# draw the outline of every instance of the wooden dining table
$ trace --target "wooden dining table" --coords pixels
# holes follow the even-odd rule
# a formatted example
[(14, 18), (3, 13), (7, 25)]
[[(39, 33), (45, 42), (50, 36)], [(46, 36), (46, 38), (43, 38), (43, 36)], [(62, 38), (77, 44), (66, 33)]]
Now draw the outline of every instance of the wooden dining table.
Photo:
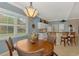
[(26, 53), (30, 52), (30, 53), (39, 49), (44, 48), (43, 53), (43, 55), (47, 56), (51, 54), (52, 53), (54, 49), (54, 45), (48, 41), (46, 40), (39, 40), (35, 43), (31, 43), (29, 39), (23, 39), (25, 40), (21, 40), (16, 43), (16, 48), (17, 48), (23, 52)]

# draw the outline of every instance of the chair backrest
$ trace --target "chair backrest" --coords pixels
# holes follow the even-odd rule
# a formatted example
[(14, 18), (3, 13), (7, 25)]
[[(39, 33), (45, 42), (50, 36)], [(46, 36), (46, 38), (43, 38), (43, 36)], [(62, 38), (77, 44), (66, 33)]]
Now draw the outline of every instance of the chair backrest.
[(36, 51), (32, 52), (26, 52), (26, 53), (22, 51), (21, 50), (16, 48), (17, 52), (19, 56), (42, 56), (44, 54), (42, 53), (44, 49), (40, 49)]
[(62, 32), (62, 37), (67, 37), (68, 36), (68, 32)]
[(14, 45), (11, 37), (10, 36), (8, 42), (10, 43), (13, 50), (14, 50)]
[(10, 56), (14, 55), (12, 53), (14, 50), (14, 46), (12, 40), (12, 38), (10, 36), (8, 40), (5, 40), (7, 47), (8, 47)]
[(69, 32), (68, 36), (73, 37), (75, 37), (75, 32)]
[(12, 56), (13, 54), (12, 55), (13, 50), (10, 43), (6, 40), (5, 41), (7, 46), (9, 50), (9, 55)]

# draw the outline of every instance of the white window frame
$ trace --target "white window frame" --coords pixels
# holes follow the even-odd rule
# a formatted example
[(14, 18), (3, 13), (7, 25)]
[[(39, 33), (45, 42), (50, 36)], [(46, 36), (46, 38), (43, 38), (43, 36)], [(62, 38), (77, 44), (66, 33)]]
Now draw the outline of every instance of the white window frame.
[[(4, 15), (5, 16), (11, 17), (17, 19), (18, 17), (15, 14), (17, 13), (15, 13), (10, 11), (8, 11), (6, 9), (0, 8), (0, 14)], [(14, 38), (16, 35), (17, 28), (15, 27), (20, 26), (20, 25), (17, 25), (17, 24), (2, 24), (2, 23), (0, 23), (0, 26), (4, 25), (4, 26), (14, 26), (14, 31), (15, 33), (13, 35)], [(23, 18), (26, 21), (26, 24), (25, 27), (26, 27), (26, 33), (25, 34), (27, 34), (28, 33), (28, 20), (26, 18)], [(0, 40), (6, 39), (5, 38), (8, 38), (8, 36), (4, 38), (0, 38)], [(10, 14), (15, 15), (15, 16), (11, 16)], [(14, 22), (17, 23), (15, 19)], [(24, 25), (21, 25), (21, 26), (24, 26)], [(22, 15), (19, 15), (22, 16)], [(19, 16), (18, 14), (17, 14)], [(8, 34), (8, 32), (7, 33)], [(14, 14), (13, 13), (14, 13)], [(22, 18), (21, 18), (22, 19)]]

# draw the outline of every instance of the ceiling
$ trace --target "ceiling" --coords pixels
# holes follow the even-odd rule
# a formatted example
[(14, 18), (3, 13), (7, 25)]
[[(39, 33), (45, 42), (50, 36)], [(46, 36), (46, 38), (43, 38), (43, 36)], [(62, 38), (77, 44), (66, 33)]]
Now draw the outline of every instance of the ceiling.
[[(73, 19), (79, 19), (79, 3), (77, 2), (33, 2), (33, 7), (37, 9), (38, 11), (39, 9), (39, 17), (44, 18), (50, 21), (56, 21), (64, 19), (66, 20)], [(19, 8), (23, 10), (25, 9), (25, 6), (29, 6), (29, 2), (10, 2), (8, 3)]]

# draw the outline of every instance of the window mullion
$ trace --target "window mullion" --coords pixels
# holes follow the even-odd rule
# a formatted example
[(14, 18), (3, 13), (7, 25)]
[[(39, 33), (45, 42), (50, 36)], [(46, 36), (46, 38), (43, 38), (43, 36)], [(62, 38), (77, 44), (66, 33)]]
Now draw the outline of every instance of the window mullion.
[(17, 23), (17, 19), (15, 19), (14, 22), (14, 36), (18, 35), (17, 34), (17, 25), (16, 27)]

